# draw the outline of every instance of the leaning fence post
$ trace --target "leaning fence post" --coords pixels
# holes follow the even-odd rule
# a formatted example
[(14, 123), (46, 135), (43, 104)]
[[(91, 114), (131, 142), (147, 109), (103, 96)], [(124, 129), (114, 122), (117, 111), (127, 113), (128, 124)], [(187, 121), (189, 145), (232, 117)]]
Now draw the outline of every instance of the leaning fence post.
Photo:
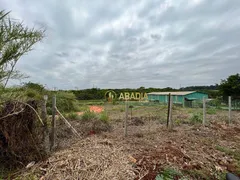
[(56, 121), (55, 117), (56, 111), (56, 95), (54, 95), (52, 101), (52, 122), (51, 124), (52, 128), (51, 135), (51, 150), (53, 150), (55, 146), (56, 134)]
[(124, 136), (127, 137), (127, 128), (128, 114), (128, 102), (126, 99), (125, 104), (125, 118), (124, 131)]
[(205, 125), (206, 121), (206, 99), (204, 96), (203, 101), (203, 119), (202, 124)]
[(228, 97), (229, 113), (229, 118), (228, 116), (229, 120), (229, 125), (231, 122), (231, 111), (232, 107), (230, 106), (232, 106), (231, 101), (231, 96)]
[(43, 128), (43, 140), (44, 148), (46, 153), (49, 154), (50, 149), (49, 138), (49, 133), (47, 119), (48, 121), (47, 114), (47, 110), (46, 106), (48, 98), (48, 96), (46, 95), (44, 95), (43, 100), (44, 100), (42, 104), (42, 115), (43, 125), (44, 123)]

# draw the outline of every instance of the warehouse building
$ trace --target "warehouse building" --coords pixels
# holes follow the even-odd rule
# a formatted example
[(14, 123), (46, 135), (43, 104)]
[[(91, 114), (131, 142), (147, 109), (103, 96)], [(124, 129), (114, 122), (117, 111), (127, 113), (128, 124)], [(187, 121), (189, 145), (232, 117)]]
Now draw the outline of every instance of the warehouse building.
[(193, 102), (196, 101), (201, 101), (205, 98), (208, 99), (208, 94), (195, 91), (178, 91), (180, 92), (154, 92), (148, 93), (148, 99), (149, 101), (153, 101), (163, 103), (167, 103), (168, 101), (168, 97), (169, 93), (171, 93), (173, 99), (173, 103), (176, 104), (181, 104), (184, 106), (192, 106)]

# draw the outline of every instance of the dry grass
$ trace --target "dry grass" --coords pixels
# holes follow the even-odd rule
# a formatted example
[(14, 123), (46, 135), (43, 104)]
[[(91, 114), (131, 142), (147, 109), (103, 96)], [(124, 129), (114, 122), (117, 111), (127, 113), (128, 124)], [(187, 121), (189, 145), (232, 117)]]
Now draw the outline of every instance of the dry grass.
[[(236, 173), (240, 172), (239, 156), (238, 155), (240, 147), (239, 131), (240, 112), (233, 112), (233, 122), (230, 126), (225, 122), (228, 111), (221, 111), (216, 114), (208, 114), (207, 117), (208, 122), (206, 127), (199, 124), (190, 124), (191, 117), (198, 109), (179, 108), (174, 110), (173, 115), (174, 122), (179, 122), (179, 124), (174, 123), (174, 129), (170, 131), (166, 129), (166, 108), (156, 107), (136, 107), (133, 112), (133, 118), (142, 118), (144, 123), (139, 126), (129, 121), (128, 132), (128, 137), (124, 137), (123, 121), (125, 117), (125, 113), (121, 111), (122, 106), (118, 105), (112, 107), (108, 107), (107, 111), (110, 116), (110, 123), (113, 128), (111, 132), (104, 132), (95, 136), (91, 136), (82, 140), (78, 139), (70, 138), (68, 132), (66, 138), (60, 137), (61, 142), (65, 142), (63, 149), (55, 153), (48, 159), (44, 162), (35, 165), (29, 170), (21, 175), (20, 179), (25, 179), (34, 175), (38, 179), (46, 180), (55, 179), (136, 179), (144, 179), (148, 180), (153, 179), (162, 171), (167, 167), (173, 167), (180, 171), (190, 179), (218, 179), (227, 172), (231, 172)], [(72, 125), (80, 132), (82, 132), (83, 124), (73, 120)], [(68, 143), (68, 149), (65, 148)]]
[(71, 180), (75, 179), (90, 180), (99, 180), (103, 179), (105, 180), (124, 179), (122, 180), (134, 179), (134, 175), (133, 170), (129, 162), (128, 158), (128, 154), (124, 153), (123, 148), (114, 146), (110, 141), (98, 138), (93, 136), (75, 144), (71, 148), (57, 152), (46, 161), (42, 163), (37, 164), (29, 171), (18, 178), (22, 179), (26, 179), (33, 174), (39, 179), (50, 180)]

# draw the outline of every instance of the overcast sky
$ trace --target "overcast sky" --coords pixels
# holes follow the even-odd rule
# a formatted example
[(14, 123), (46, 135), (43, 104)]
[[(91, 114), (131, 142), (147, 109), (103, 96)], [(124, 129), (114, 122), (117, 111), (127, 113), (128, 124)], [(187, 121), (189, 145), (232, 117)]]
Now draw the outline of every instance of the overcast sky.
[(149, 87), (175, 87), (193, 85), (208, 85), (218, 83), (229, 76), (240, 72), (240, 0), (112, 0), (0, 0), (0, 8), (11, 11), (11, 16), (24, 22), (27, 26), (38, 28), (43, 26), (46, 30), (46, 39), (34, 46), (34, 50), (21, 58), (17, 66), (18, 70), (30, 76), (26, 81), (30, 81), (45, 84), (50, 88), (56, 87), (60, 89), (80, 89), (96, 87), (103, 88), (133, 88), (142, 86)]

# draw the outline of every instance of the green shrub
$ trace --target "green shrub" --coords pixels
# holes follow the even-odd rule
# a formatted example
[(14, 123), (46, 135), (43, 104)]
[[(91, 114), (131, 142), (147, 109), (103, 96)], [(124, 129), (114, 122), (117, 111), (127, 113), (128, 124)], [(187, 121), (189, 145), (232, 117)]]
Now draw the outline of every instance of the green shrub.
[(181, 123), (181, 121), (182, 120), (179, 119), (175, 120), (175, 124), (178, 125), (182, 124)]
[[(65, 112), (69, 112), (78, 111), (79, 109), (78, 103), (74, 94), (70, 92), (59, 91), (55, 93), (56, 97), (56, 105), (58, 109), (61, 113)], [(54, 94), (52, 91), (51, 93), (49, 93), (48, 103), (47, 106), (52, 107), (52, 98)]]
[(93, 112), (89, 110), (85, 111), (82, 115), (81, 118), (83, 121), (87, 121), (95, 119), (97, 119), (97, 117), (96, 113)]
[(202, 121), (202, 114), (198, 113), (196, 113), (192, 115), (190, 119), (190, 122), (194, 124), (199, 123), (203, 122)]
[(72, 113), (68, 113), (67, 116), (68, 119), (74, 120), (78, 119), (78, 114), (74, 112), (70, 112)]
[(90, 132), (99, 133), (104, 132), (111, 131), (112, 127), (109, 122), (109, 118), (107, 114), (104, 112), (97, 114), (88, 110), (83, 113), (81, 117), (82, 122), (81, 125), (81, 131), (85, 134), (89, 134)]
[(107, 113), (105, 112), (101, 112), (99, 116), (99, 119), (104, 122), (108, 122), (109, 121), (109, 117)]
[(217, 99), (214, 99), (208, 102), (207, 105), (213, 107), (217, 108), (218, 110), (221, 106), (221, 102), (222, 102), (220, 98), (215, 98)]
[(208, 108), (207, 110), (207, 114), (211, 114), (210, 115), (216, 114), (216, 109), (212, 108)]
[(42, 98), (41, 94), (37, 91), (33, 89), (26, 89), (24, 92), (24, 93), (27, 98), (31, 98), (34, 99), (32, 98), (37, 99), (41, 99)]
[(156, 180), (166, 180), (175, 179), (176, 177), (180, 177), (184, 175), (182, 173), (177, 171), (177, 170), (170, 168), (165, 168), (167, 169), (163, 169), (165, 170), (161, 172), (156, 178)]

